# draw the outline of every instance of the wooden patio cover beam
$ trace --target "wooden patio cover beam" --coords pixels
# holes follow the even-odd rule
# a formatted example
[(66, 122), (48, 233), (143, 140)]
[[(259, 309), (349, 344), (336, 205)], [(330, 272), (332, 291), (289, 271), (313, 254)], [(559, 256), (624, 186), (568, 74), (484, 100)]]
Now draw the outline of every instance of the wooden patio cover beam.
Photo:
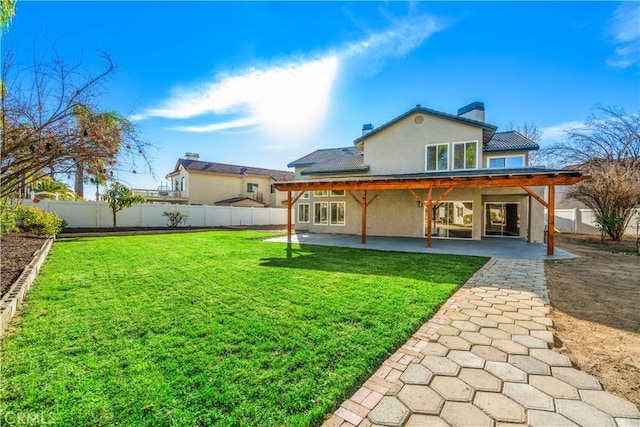
[(427, 195), (427, 200), (422, 200), (420, 196), (412, 189), (407, 190), (412, 194), (414, 198), (421, 202), (425, 208), (427, 213), (427, 237), (426, 235), (427, 248), (431, 248), (432, 237), (431, 236), (431, 226), (433, 214), (433, 206), (437, 204), (452, 191), (455, 187), (451, 187), (447, 188), (447, 190), (434, 201), (432, 199), (432, 187), (428, 188)]
[(274, 187), (281, 191), (344, 190), (350, 190), (354, 191), (365, 190), (417, 189), (434, 188), (447, 188), (451, 187), (462, 188), (511, 187), (547, 186), (552, 185), (571, 185), (588, 178), (579, 174), (560, 174), (550, 173), (548, 174), (516, 175), (493, 175), (468, 177), (400, 178), (383, 178), (375, 177), (364, 179), (346, 179), (307, 181), (295, 181), (275, 183)]
[(379, 190), (368, 202), (366, 195), (366, 190), (362, 190), (361, 199), (358, 199), (350, 190), (346, 190), (347, 195), (353, 199), (357, 203), (358, 203), (361, 209), (361, 243), (366, 245), (366, 211), (367, 207), (377, 199), (384, 190)]

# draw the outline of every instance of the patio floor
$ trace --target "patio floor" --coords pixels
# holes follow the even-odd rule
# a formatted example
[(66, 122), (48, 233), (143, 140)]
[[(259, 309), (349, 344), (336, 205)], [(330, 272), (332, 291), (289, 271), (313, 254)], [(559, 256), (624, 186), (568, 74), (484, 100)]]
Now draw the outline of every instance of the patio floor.
[[(432, 248), (426, 248), (426, 240), (422, 238), (396, 237), (367, 236), (367, 243), (362, 245), (360, 235), (336, 235), (309, 233), (303, 232), (292, 235), (292, 243), (358, 248), (406, 252), (429, 253), (494, 257), (505, 259), (529, 259), (536, 260), (576, 258), (578, 256), (555, 247), (555, 255), (548, 257), (546, 244), (538, 243), (530, 243), (522, 238), (508, 238), (486, 237), (481, 240), (445, 239), (432, 238)], [(287, 242), (287, 236), (268, 239), (268, 241), (277, 242)]]

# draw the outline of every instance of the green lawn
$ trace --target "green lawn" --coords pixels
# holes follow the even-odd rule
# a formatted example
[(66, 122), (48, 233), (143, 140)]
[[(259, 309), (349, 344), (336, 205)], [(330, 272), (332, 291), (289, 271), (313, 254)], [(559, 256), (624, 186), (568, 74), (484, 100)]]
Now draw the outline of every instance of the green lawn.
[(68, 239), (57, 240), (35, 287), (31, 290), (17, 331), (6, 338), (2, 345), (2, 413), (53, 414), (58, 425), (149, 425), (316, 425), (362, 384), (451, 294), (485, 262), (484, 258), (385, 252), (367, 250), (295, 245), (287, 258), (287, 245), (260, 241), (265, 232), (222, 232)]

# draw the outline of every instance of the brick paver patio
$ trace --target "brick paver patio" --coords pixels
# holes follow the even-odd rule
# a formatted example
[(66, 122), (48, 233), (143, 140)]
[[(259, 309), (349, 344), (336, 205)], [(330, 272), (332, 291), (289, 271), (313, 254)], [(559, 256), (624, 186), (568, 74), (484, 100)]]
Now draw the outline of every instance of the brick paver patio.
[(480, 270), (443, 306), (441, 310), (388, 359), (372, 377), (325, 422), (323, 426), (501, 426), (505, 425), (560, 426), (597, 426), (640, 427), (640, 411), (633, 403), (606, 392), (595, 378), (574, 368), (568, 358), (550, 349), (554, 339), (550, 328), (548, 291), (545, 284), (543, 260), (493, 259)]

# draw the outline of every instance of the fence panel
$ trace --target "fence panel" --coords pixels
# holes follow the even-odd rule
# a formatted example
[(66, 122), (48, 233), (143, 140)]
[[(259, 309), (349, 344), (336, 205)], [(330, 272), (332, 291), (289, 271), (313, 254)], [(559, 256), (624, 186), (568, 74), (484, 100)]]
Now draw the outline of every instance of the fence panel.
[[(121, 227), (162, 227), (167, 226), (167, 217), (162, 214), (168, 210), (178, 210), (188, 213), (188, 218), (185, 225), (192, 227), (214, 227), (236, 225), (250, 226), (255, 225), (285, 225), (287, 220), (286, 209), (282, 208), (260, 208), (198, 205), (183, 205), (157, 204), (141, 204), (126, 208), (117, 213), (117, 224)], [(25, 205), (38, 207), (44, 210), (57, 213), (67, 221), (69, 227), (76, 228), (93, 228), (97, 227), (106, 228), (113, 226), (112, 213), (108, 205), (102, 202), (72, 201), (59, 201), (46, 199), (36, 204), (29, 200), (24, 201)]]

